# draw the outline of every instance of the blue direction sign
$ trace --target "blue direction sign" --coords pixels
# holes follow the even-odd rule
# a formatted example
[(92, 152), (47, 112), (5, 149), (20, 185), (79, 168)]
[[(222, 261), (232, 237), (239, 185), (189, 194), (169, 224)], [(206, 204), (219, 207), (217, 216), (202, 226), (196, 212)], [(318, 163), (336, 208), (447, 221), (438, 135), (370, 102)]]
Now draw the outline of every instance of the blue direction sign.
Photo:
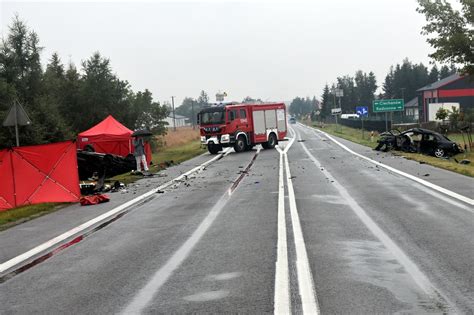
[(368, 117), (368, 107), (366, 106), (356, 106), (356, 112), (359, 116), (360, 117)]

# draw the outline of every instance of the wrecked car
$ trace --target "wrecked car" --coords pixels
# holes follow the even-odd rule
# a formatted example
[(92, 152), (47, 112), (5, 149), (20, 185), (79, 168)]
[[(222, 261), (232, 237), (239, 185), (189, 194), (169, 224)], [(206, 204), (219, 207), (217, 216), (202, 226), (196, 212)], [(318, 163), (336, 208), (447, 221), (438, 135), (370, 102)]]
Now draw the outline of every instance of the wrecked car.
[(382, 133), (378, 142), (378, 144), (375, 150), (388, 151), (394, 149), (406, 152), (419, 153), (435, 156), (439, 158), (452, 156), (457, 154), (463, 152), (460, 146), (442, 134), (430, 130), (419, 128), (413, 128), (400, 133), (398, 130), (394, 130)]
[(111, 177), (128, 172), (136, 168), (135, 158), (131, 154), (126, 157), (110, 154), (105, 154), (81, 150), (77, 150), (77, 156), (79, 176), (80, 180), (85, 180), (91, 177), (96, 173), (99, 178)]

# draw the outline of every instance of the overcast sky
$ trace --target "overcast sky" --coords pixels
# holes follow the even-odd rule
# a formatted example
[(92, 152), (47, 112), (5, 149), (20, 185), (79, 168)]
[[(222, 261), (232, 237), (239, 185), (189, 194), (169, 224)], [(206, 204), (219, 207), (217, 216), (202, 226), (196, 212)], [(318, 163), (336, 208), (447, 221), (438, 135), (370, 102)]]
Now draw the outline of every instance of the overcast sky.
[(186, 96), (197, 97), (201, 89), (207, 91), (213, 101), (216, 91), (228, 92), (228, 100), (241, 100), (247, 95), (265, 100), (290, 100), (297, 96), (320, 96), (325, 83), (334, 82), (337, 76), (355, 73), (358, 69), (375, 72), (379, 87), (391, 65), (399, 63), (405, 58), (428, 65), (431, 49), (420, 32), (426, 20), (416, 10), (416, 0), (370, 0), (254, 1), (233, 2), (227, 1), (111, 2), (105, 1), (69, 2), (25, 2), (0, 0), (0, 31), (4, 36), (15, 12), (39, 35), (41, 46), (45, 47), (42, 58), (44, 65), (54, 52), (58, 52), (64, 63), (71, 61), (77, 65), (97, 51), (110, 59), (114, 71), (122, 79), (128, 80), (135, 91), (148, 88), (159, 101), (169, 100), (172, 95), (177, 96), (177, 105)]

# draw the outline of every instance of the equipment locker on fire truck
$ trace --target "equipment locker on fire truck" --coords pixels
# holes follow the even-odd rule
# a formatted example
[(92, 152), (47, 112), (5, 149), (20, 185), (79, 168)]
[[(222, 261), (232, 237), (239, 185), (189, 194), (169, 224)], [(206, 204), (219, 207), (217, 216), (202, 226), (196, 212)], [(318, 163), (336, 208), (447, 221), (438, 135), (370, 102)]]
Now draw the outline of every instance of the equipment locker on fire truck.
[(241, 152), (247, 150), (251, 150), (255, 145), (260, 144), (266, 149), (273, 149), (277, 143), (285, 138), (287, 133), (286, 116), (286, 108), (284, 103), (267, 103), (265, 104), (233, 104), (209, 107), (200, 111), (198, 115), (198, 120), (200, 125), (201, 143), (207, 145), (208, 149), (211, 154), (217, 154), (224, 147), (228, 147), (233, 146), (236, 152)]

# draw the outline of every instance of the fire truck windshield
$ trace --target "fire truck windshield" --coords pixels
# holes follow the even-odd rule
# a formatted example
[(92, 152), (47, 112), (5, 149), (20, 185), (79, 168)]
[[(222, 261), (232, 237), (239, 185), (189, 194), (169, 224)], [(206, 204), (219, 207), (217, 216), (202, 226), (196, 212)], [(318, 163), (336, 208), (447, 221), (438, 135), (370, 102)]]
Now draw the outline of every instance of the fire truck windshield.
[(219, 111), (209, 112), (205, 112), (201, 113), (200, 121), (201, 125), (217, 124), (221, 124), (225, 123), (225, 111)]

